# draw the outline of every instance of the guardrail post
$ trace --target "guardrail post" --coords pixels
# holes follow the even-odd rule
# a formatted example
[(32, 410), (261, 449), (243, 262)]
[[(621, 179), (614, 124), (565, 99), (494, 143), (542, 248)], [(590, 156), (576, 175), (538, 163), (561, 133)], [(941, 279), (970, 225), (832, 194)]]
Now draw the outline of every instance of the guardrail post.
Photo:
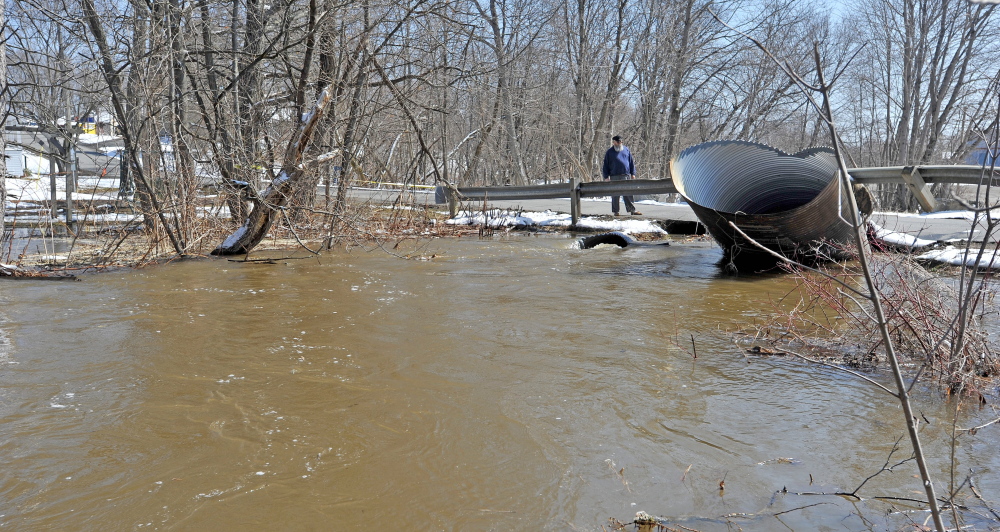
[(573, 200), (575, 204), (578, 217), (582, 218), (582, 208), (581, 201), (582, 193), (581, 188), (582, 184), (582, 180), (578, 178), (574, 187), (573, 191), (574, 193)]
[(570, 198), (571, 204), (570, 208), (571, 212), (571, 226), (575, 226), (578, 224), (581, 214), (580, 194), (578, 186), (578, 181), (576, 177), (570, 177)]
[(907, 187), (917, 200), (921, 207), (926, 212), (934, 212), (936, 209), (936, 201), (920, 174), (919, 167), (913, 166), (903, 167), (902, 178)]

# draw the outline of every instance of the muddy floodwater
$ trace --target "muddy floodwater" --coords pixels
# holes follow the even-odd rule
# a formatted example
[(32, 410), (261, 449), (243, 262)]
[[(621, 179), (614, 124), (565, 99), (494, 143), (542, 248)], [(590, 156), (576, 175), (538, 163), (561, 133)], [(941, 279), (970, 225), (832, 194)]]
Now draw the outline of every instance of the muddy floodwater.
[[(0, 291), (0, 528), (11, 530), (600, 530), (613, 518), (629, 523), (640, 509), (692, 530), (889, 530), (928, 518), (917, 505), (798, 493), (852, 491), (885, 464), (909, 457), (906, 444), (890, 458), (894, 442), (905, 434), (898, 407), (884, 392), (852, 375), (787, 359), (745, 358), (726, 331), (760, 316), (794, 285), (784, 276), (725, 277), (715, 265), (722, 252), (706, 243), (660, 247), (573, 249), (573, 236), (559, 235), (430, 240), (396, 252), (420, 254), (427, 260), (404, 260), (380, 251), (344, 251), (268, 265), (202, 259), (143, 270), (87, 276), (82, 282), (3, 282)], [(950, 421), (954, 404), (934, 391), (916, 390), (923, 437), (940, 493), (947, 491)], [(986, 500), (1000, 500), (996, 426), (960, 438), (956, 451), (958, 482), (970, 473)], [(861, 496), (923, 497), (912, 461), (867, 482)], [(992, 407), (969, 407), (961, 412), (959, 425), (971, 426), (997, 416)]]

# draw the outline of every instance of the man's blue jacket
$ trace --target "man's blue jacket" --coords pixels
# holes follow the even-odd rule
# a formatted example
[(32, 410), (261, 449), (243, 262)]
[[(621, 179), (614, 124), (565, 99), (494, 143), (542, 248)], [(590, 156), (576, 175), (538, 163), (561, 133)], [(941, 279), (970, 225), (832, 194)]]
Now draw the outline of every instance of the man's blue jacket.
[(605, 155), (602, 170), (603, 179), (607, 179), (611, 176), (616, 175), (635, 175), (635, 164), (631, 153), (628, 147), (623, 146), (621, 151), (616, 151), (613, 147), (609, 148)]

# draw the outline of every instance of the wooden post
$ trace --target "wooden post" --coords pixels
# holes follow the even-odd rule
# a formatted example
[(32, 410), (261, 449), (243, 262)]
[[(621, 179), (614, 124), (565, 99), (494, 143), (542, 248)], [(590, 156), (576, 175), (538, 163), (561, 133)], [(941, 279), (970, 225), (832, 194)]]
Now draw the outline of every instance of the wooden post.
[(570, 177), (570, 184), (571, 216), (571, 228), (577, 225), (581, 216), (580, 209), (581, 208), (578, 184), (576, 177)]
[(447, 190), (447, 194), (449, 210), (449, 214), (450, 218), (456, 218), (458, 213), (458, 195), (457, 190), (449, 187)]
[(920, 174), (919, 167), (915, 166), (903, 167), (902, 178), (907, 187), (917, 200), (921, 207), (926, 212), (934, 212), (936, 209), (936, 201)]

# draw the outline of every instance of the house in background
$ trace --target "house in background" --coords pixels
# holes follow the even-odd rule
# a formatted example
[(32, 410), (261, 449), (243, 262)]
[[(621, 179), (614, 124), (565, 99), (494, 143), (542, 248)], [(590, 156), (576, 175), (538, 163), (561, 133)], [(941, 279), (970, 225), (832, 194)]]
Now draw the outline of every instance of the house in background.
[(14, 177), (23, 177), (26, 164), (25, 160), (24, 151), (21, 147), (8, 145), (4, 150), (4, 155), (6, 166), (6, 175)]
[(112, 114), (105, 111), (98, 111), (78, 121), (82, 127), (83, 133), (103, 135), (113, 135), (115, 132), (115, 122)]
[(987, 165), (996, 165), (1000, 166), (1000, 158), (998, 152), (1000, 148), (995, 146), (992, 155), (991, 154), (985, 141), (979, 141), (977, 145), (971, 151), (965, 161), (965, 164), (976, 165), (980, 166)]

